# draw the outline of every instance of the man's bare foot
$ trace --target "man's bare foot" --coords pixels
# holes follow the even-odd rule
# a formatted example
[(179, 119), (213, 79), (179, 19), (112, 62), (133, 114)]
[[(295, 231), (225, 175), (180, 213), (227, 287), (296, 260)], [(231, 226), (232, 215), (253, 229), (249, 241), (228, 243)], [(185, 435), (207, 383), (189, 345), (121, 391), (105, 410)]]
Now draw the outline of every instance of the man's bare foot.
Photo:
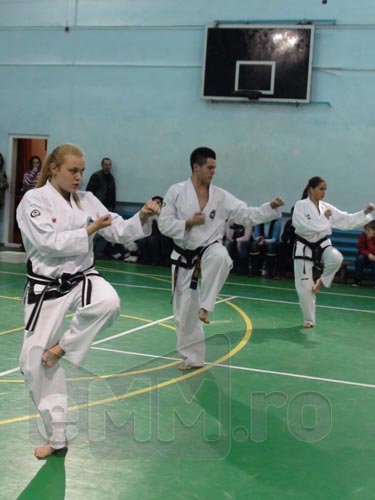
[(187, 370), (191, 370), (193, 367), (190, 365), (183, 363), (181, 363), (178, 367), (179, 370), (183, 371)]
[(314, 325), (313, 324), (308, 322), (304, 322), (302, 326), (304, 327), (302, 328), (312, 328)]
[(60, 448), (56, 449), (52, 447), (49, 443), (46, 444), (39, 447), (35, 448), (34, 453), (35, 457), (39, 459), (44, 459), (52, 455), (56, 454), (56, 455), (60, 453), (65, 456), (68, 450), (67, 446)]
[(183, 363), (181, 363), (178, 367), (179, 370), (184, 371), (189, 370), (202, 368), (202, 366), (194, 366)]
[(42, 356), (42, 364), (48, 367), (49, 368), (54, 366), (65, 353), (65, 352), (58, 343), (57, 344), (45, 350)]
[(312, 291), (316, 294), (318, 294), (322, 285), (322, 282), (320, 278), (319, 278), (314, 285), (312, 289)]
[(200, 308), (199, 313), (199, 317), (200, 321), (201, 321), (206, 324), (209, 324), (210, 322), (208, 315), (208, 311), (203, 308)]

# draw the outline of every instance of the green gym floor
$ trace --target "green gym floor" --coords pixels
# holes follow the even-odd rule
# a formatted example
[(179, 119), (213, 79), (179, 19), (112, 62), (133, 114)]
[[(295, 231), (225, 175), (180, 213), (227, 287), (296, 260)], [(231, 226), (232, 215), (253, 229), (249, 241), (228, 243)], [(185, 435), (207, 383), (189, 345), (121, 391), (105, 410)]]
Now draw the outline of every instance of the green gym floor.
[(302, 321), (292, 280), (271, 281), (231, 275), (221, 293), (209, 325), (205, 327), (208, 363), (204, 368), (186, 373), (178, 371), (168, 269), (120, 262), (99, 261), (97, 266), (118, 291), (122, 301), (121, 316), (112, 328), (102, 332), (95, 341), (82, 368), (77, 369), (62, 361), (68, 378), (69, 408), (69, 451), (66, 456), (53, 456), (42, 462), (33, 457), (33, 448), (44, 442), (43, 429), (16, 365), (22, 340), (23, 311), (21, 299), (25, 278), (25, 265), (0, 263), (0, 302), (2, 322), (0, 332), (0, 374), (1, 500), (26, 499), (40, 500), (185, 499), (211, 500), (230, 499), (282, 500), (287, 499), (375, 499), (375, 375), (374, 364), (375, 342), (374, 310), (375, 290), (369, 287), (353, 288), (349, 285), (336, 284), (328, 291), (324, 290), (318, 295), (317, 326), (309, 331), (300, 327)]

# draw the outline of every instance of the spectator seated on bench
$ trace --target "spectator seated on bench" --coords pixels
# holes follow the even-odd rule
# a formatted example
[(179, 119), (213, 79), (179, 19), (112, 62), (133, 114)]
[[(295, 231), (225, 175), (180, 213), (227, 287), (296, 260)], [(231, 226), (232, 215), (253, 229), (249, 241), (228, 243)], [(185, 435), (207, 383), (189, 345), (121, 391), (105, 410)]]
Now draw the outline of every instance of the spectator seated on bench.
[(244, 227), (244, 226), (237, 224), (231, 218), (227, 222), (224, 244), (227, 249), (229, 254), (233, 261), (233, 272), (242, 275), (248, 275), (249, 269), (249, 244), (251, 236), (252, 228), (251, 226)]
[(359, 236), (358, 243), (358, 252), (355, 264), (355, 271), (353, 287), (358, 287), (363, 279), (365, 268), (369, 268), (371, 271), (371, 278), (374, 289), (375, 287), (375, 220), (365, 225), (364, 232)]
[(272, 279), (276, 277), (277, 265), (277, 257), (279, 244), (279, 240), (281, 228), (281, 220), (277, 219), (265, 224), (259, 224), (253, 227), (253, 235), (249, 246), (250, 250), (251, 276), (257, 276), (261, 274), (261, 270), (263, 267), (266, 277)]

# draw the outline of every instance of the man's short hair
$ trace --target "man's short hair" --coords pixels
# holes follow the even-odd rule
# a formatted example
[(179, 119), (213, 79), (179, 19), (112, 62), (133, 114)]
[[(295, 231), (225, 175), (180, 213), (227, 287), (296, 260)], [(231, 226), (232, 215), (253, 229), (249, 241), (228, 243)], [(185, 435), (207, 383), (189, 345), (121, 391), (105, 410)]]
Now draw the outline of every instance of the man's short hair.
[(104, 165), (104, 161), (110, 161), (112, 164), (112, 160), (110, 158), (106, 157), (104, 157), (101, 161), (101, 166), (102, 166)]
[(163, 201), (163, 197), (158, 195), (156, 195), (151, 198), (153, 202), (154, 201), (159, 200), (162, 205)]
[(374, 220), (368, 223), (364, 226), (366, 230), (367, 229), (375, 230), (375, 222)]
[(197, 148), (191, 153), (190, 160), (191, 169), (193, 170), (193, 165), (196, 163), (201, 166), (206, 162), (208, 158), (216, 159), (216, 153), (211, 149), (207, 147), (200, 147), (198, 148)]

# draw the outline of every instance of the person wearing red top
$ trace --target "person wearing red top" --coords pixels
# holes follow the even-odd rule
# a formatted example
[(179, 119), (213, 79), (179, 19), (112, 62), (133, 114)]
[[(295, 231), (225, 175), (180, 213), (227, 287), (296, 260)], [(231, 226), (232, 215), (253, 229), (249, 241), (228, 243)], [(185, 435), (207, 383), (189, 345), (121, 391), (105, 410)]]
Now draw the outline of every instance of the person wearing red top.
[(355, 270), (355, 278), (352, 287), (358, 287), (363, 277), (365, 267), (371, 269), (371, 279), (373, 282), (373, 286), (375, 289), (375, 221), (373, 221), (364, 226), (364, 232), (360, 236), (358, 240), (358, 254), (356, 259)]

